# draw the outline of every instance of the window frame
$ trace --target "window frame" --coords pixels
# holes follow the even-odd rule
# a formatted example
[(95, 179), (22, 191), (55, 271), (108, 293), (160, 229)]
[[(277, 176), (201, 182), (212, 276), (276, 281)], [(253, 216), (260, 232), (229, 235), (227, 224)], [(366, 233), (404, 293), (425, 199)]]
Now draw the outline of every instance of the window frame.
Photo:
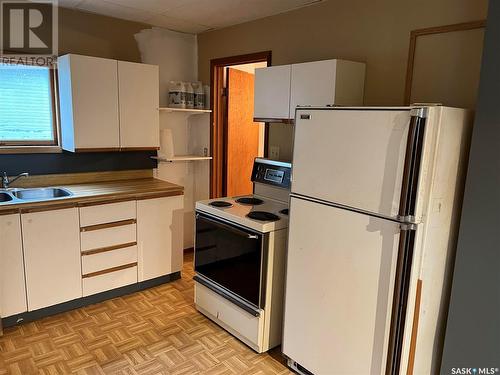
[(27, 140), (23, 141), (19, 140), (14, 141), (4, 141), (0, 140), (0, 153), (7, 153), (30, 152), (34, 151), (39, 152), (61, 152), (60, 143), (59, 120), (58, 94), (57, 85), (57, 68), (55, 65), (48, 66), (50, 81), (50, 86), (52, 118), (52, 123), (53, 139), (48, 141), (38, 140)]

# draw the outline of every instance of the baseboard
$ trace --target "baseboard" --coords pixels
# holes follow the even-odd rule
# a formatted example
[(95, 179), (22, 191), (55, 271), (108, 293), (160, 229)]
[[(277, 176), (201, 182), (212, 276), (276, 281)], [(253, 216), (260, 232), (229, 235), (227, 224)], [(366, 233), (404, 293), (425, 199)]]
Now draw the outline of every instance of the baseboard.
[(1, 319), (4, 328), (11, 327), (16, 325), (34, 321), (49, 316), (65, 312), (101, 302), (114, 298), (119, 297), (147, 289), (170, 282), (177, 280), (181, 277), (181, 272), (176, 272), (171, 274), (118, 288), (93, 295), (76, 299), (74, 300), (32, 311), (22, 313)]

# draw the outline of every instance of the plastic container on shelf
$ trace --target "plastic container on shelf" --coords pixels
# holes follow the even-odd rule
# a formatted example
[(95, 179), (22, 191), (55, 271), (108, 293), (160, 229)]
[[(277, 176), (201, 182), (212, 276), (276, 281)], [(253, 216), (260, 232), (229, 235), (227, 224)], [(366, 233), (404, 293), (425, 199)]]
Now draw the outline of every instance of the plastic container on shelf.
[(204, 108), (206, 109), (210, 109), (210, 86), (206, 85), (203, 86), (204, 94)]
[(194, 91), (191, 83), (189, 82), (184, 82), (184, 87), (186, 94), (186, 104), (185, 108), (192, 109), (194, 108)]
[(169, 90), (169, 99), (168, 106), (174, 108), (186, 108), (186, 92), (183, 83), (179, 81), (170, 81)]
[(192, 85), (194, 93), (194, 108), (197, 109), (204, 109), (205, 107), (205, 95), (202, 83), (200, 81), (193, 83), (192, 84)]

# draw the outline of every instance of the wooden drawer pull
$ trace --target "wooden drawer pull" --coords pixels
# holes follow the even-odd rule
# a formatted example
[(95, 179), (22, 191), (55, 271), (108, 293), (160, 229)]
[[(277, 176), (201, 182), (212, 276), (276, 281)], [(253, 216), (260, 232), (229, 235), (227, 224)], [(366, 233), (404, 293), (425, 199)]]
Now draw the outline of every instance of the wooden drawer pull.
[(98, 230), (128, 225), (136, 223), (136, 219), (128, 219), (130, 220), (125, 220), (114, 222), (102, 224), (94, 225), (83, 227), (80, 228), (81, 232), (85, 232)]
[(111, 251), (130, 247), (137, 245), (137, 242), (129, 242), (131, 243), (126, 243), (112, 246), (95, 249), (84, 251), (80, 254), (83, 256), (88, 256)]
[(89, 278), (99, 276), (105, 274), (114, 272), (134, 267), (136, 267), (138, 263), (134, 262), (135, 263), (132, 263), (103, 270), (83, 275), (82, 278)]

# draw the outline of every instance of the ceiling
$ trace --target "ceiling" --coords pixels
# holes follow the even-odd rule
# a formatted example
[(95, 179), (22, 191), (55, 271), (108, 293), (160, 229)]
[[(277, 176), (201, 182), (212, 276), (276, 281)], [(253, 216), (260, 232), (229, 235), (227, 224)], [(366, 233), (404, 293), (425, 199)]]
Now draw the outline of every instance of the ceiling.
[(122, 19), (140, 22), (177, 31), (195, 34), (209, 30), (221, 28), (265, 17), (321, 2), (327, 0), (59, 0), (59, 6), (115, 17)]

